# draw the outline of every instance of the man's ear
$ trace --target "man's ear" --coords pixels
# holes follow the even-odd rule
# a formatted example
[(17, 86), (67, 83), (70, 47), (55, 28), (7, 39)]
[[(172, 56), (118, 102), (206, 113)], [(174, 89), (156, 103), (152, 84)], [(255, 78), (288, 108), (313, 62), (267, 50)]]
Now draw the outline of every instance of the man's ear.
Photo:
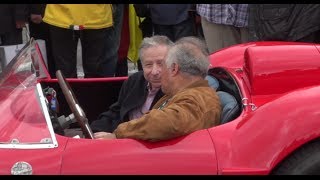
[(179, 65), (175, 63), (172, 64), (170, 70), (171, 68), (171, 74), (172, 76), (176, 76), (178, 74), (179, 70)]

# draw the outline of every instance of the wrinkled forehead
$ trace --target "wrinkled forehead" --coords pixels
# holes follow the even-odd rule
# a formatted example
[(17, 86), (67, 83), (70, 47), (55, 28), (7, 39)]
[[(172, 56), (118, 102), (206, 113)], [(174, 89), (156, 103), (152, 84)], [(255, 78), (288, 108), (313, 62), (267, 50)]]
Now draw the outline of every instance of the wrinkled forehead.
[(146, 48), (141, 50), (141, 61), (145, 61), (154, 59), (154, 58), (158, 59), (161, 58), (159, 59), (164, 59), (166, 56), (168, 52), (169, 48), (169, 46), (163, 45), (156, 45), (158, 46), (154, 46)]

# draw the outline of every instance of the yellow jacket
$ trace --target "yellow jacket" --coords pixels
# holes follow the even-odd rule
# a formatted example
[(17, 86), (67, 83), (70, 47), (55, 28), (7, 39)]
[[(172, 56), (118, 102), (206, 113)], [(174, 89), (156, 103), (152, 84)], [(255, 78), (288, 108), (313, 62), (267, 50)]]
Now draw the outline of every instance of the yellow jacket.
[(128, 56), (127, 56), (130, 61), (135, 63), (138, 61), (139, 57), (139, 53), (138, 53), (140, 45), (142, 41), (142, 33), (140, 27), (139, 29), (139, 25), (140, 23), (139, 18), (136, 14), (133, 4), (129, 4), (129, 25), (130, 41), (128, 53)]
[(98, 29), (105, 28), (109, 27), (113, 25), (112, 8), (112, 4), (47, 4), (43, 21), (51, 25), (56, 26), (62, 28), (68, 28), (80, 26), (86, 29)]

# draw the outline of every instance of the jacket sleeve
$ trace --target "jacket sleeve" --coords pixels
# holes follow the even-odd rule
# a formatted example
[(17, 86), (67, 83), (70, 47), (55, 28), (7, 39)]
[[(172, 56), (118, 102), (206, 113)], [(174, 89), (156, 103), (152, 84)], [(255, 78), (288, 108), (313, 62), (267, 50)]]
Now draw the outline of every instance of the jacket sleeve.
[(97, 120), (93, 121), (90, 126), (93, 132), (102, 132), (100, 131), (109, 132), (113, 132), (116, 127), (118, 126), (120, 119), (120, 111), (122, 104), (124, 100), (123, 100), (129, 88), (128, 87), (128, 80), (125, 80), (121, 88), (117, 102), (116, 102), (110, 106), (108, 111), (104, 112), (99, 115)]
[(184, 135), (203, 128), (209, 117), (216, 117), (214, 114), (218, 112), (209, 111), (211, 112), (204, 112), (197, 102), (196, 98), (189, 96), (184, 96), (174, 101), (170, 102), (167, 107), (161, 110), (157, 109), (154, 109), (150, 111), (142, 117), (138, 119), (132, 120), (128, 122), (120, 124), (114, 132), (117, 138), (131, 138), (144, 140), (155, 141), (164, 140)]

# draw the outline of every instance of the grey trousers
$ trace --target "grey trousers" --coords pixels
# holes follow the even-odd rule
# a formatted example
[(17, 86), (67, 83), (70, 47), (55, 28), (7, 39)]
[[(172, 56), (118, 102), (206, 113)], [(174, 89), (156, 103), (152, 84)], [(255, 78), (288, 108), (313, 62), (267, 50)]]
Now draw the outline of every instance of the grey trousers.
[(203, 32), (208, 49), (210, 53), (216, 52), (217, 51), (223, 48), (228, 47), (232, 45), (248, 42), (248, 28), (241, 28), (229, 25), (218, 24), (212, 23), (206, 20), (205, 18), (201, 17), (201, 21)]

